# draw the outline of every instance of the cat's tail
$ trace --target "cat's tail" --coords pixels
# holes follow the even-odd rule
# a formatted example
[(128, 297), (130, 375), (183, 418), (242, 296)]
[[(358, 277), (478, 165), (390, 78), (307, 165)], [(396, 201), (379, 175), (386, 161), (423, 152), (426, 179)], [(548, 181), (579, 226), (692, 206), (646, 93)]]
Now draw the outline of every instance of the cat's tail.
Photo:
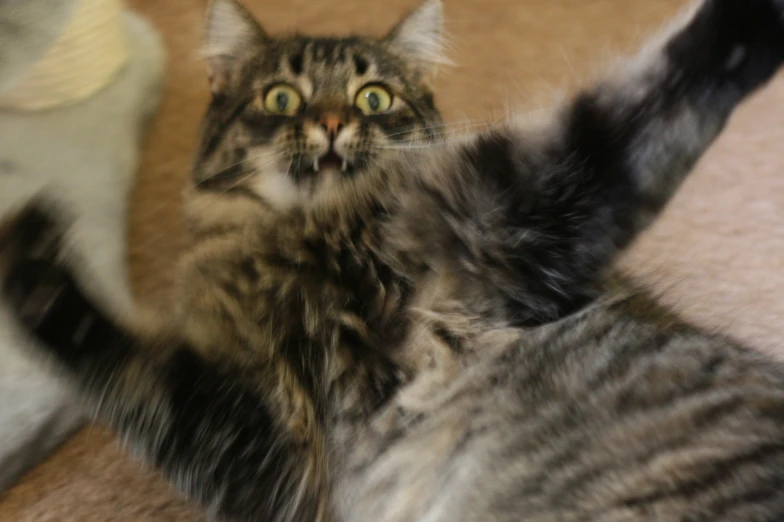
[(98, 416), (108, 421), (130, 444), (164, 472), (186, 494), (207, 506), (214, 514), (234, 520), (298, 521), (327, 519), (327, 497), (322, 460), (315, 447), (293, 441), (262, 390), (229, 361), (206, 353), (178, 332), (142, 332), (107, 313), (80, 287), (63, 252), (63, 239), (67, 229), (57, 208), (41, 197), (10, 218), (0, 222), (0, 278), (2, 297), (21, 324), (38, 342), (32, 343), (76, 384)]

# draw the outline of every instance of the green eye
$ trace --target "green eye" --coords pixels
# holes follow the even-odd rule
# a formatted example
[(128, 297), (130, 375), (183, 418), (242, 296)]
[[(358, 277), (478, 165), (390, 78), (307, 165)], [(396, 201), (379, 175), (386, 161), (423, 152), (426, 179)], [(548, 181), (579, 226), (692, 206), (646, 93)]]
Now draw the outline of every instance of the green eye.
[(363, 88), (358, 92), (355, 101), (355, 106), (361, 110), (366, 115), (378, 114), (388, 111), (392, 103), (392, 94), (386, 89), (379, 85), (371, 85)]
[(295, 114), (300, 107), (302, 102), (300, 94), (291, 86), (284, 84), (278, 84), (269, 89), (266, 94), (263, 101), (263, 106), (266, 111), (271, 114), (281, 115), (285, 115), (289, 116)]

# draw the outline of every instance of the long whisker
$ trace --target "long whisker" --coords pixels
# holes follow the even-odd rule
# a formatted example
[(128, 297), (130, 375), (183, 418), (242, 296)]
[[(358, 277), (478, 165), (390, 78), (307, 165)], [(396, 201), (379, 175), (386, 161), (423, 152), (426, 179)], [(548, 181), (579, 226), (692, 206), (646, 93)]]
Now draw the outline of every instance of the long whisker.
[(286, 177), (290, 176), (291, 172), (291, 168), (293, 165), (293, 158), (289, 160), (288, 164), (285, 169), (284, 176), (285, 177)]
[(375, 146), (376, 149), (387, 150), (406, 150), (427, 149), (435, 147), (441, 144), (425, 143), (418, 144), (414, 143), (409, 144), (389, 145), (381, 145)]
[[(269, 157), (269, 161), (259, 165), (255, 168), (249, 170), (249, 172), (234, 181), (231, 185), (220, 192), (220, 194), (225, 194), (254, 176), (260, 172), (266, 167), (273, 164), (278, 158), (276, 157), (286, 154), (286, 151), (281, 151), (277, 153), (266, 155), (261, 155)], [(151, 237), (145, 238), (142, 246), (149, 247), (154, 246), (165, 237), (167, 237), (179, 227), (179, 224), (163, 230)], [(207, 203), (203, 203), (201, 206), (206, 207)]]
[(427, 131), (432, 130), (432, 131), (441, 130), (448, 133), (454, 130), (459, 130), (467, 128), (472, 128), (476, 126), (480, 126), (485, 124), (485, 122), (480, 120), (468, 120), (464, 121), (446, 124), (423, 127), (411, 126), (410, 128), (406, 128), (398, 132), (388, 134), (388, 137), (394, 137), (405, 134), (412, 131), (417, 130)]
[(393, 133), (387, 134), (387, 137), (391, 138), (409, 133), (411, 131), (420, 129), (424, 131), (446, 129), (470, 127), (487, 124), (483, 121), (477, 120), (466, 120), (466, 121), (446, 123), (443, 124), (420, 127), (413, 125), (405, 127), (401, 127), (402, 130)]
[[(471, 129), (466, 129), (462, 132), (455, 132), (450, 135), (444, 136), (440, 139), (435, 141), (422, 138), (418, 139), (405, 140), (376, 145), (373, 147), (379, 149), (400, 150), (429, 148), (438, 147), (452, 143), (456, 143), (475, 134)], [(494, 125), (491, 123), (486, 123), (480, 128), (490, 128)]]
[(231, 185), (221, 192), (223, 195), (260, 172), (265, 168), (275, 163), (278, 158), (286, 153), (286, 151), (281, 151), (274, 154), (267, 155), (268, 161), (257, 165), (246, 174), (235, 180)]
[(490, 121), (488, 122), (478, 122), (470, 126), (466, 125), (458, 128), (450, 129), (435, 140), (423, 137), (417, 137), (401, 140), (393, 140), (396, 144), (419, 143), (441, 144), (446, 143), (453, 139), (469, 135), (475, 132), (490, 128), (497, 124), (497, 122)]
[[(201, 181), (196, 185), (198, 186), (212, 178), (217, 177), (226, 172), (240, 165), (250, 162), (255, 162), (262, 159), (275, 159), (287, 153), (287, 151), (271, 151), (263, 154), (259, 154), (247, 157), (233, 164), (227, 166), (216, 173), (210, 178)], [(268, 167), (268, 164), (263, 165)]]
[[(241, 164), (258, 160), (259, 159), (270, 158), (274, 158), (279, 156), (288, 154), (289, 150), (284, 150), (282, 151), (272, 151), (261, 154), (257, 154), (246, 158), (218, 172), (216, 175), (219, 175), (229, 169)], [(171, 205), (169, 202), (165, 202), (147, 210), (150, 214), (154, 215), (162, 209)], [(210, 179), (206, 179), (194, 185), (198, 187), (207, 182)], [(269, 165), (269, 163), (265, 163), (260, 166), (265, 167)], [(237, 181), (240, 183), (245, 179)]]

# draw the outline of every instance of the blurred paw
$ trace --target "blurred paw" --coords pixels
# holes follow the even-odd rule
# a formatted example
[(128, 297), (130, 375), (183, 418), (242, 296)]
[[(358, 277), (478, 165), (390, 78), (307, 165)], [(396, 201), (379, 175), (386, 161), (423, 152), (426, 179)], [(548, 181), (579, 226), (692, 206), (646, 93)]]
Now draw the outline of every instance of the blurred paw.
[(31, 327), (36, 326), (56, 303), (59, 297), (72, 281), (62, 260), (63, 239), (68, 227), (65, 217), (52, 202), (41, 198), (36, 198), (23, 207), (20, 211), (0, 220), (0, 279), (3, 297), (23, 323)]

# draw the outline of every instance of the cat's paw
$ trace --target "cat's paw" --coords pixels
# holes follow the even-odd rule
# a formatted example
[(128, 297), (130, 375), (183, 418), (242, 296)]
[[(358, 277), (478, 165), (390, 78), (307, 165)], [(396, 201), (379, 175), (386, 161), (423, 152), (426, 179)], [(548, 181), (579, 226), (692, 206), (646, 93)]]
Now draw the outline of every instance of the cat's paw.
[(776, 33), (782, 32), (776, 29), (784, 26), (784, 0), (704, 0), (703, 5), (710, 11), (719, 13), (720, 24), (736, 34), (744, 33), (750, 28), (757, 28), (755, 32), (751, 34), (752, 39), (769, 43), (782, 41)]
[(19, 211), (5, 218), (0, 221), (0, 286), (4, 300), (8, 303), (21, 322), (30, 327), (36, 327), (57, 302), (60, 296), (72, 280), (63, 263), (62, 254), (64, 237), (68, 227), (68, 220), (53, 202), (42, 198), (35, 198)]
[(702, 88), (711, 84), (711, 89), (718, 85), (731, 87), (726, 91), (735, 104), (739, 95), (744, 96), (766, 83), (784, 63), (784, 0), (704, 0), (693, 15), (690, 21), (677, 32), (667, 45), (667, 54), (676, 66), (688, 72), (685, 76)]

